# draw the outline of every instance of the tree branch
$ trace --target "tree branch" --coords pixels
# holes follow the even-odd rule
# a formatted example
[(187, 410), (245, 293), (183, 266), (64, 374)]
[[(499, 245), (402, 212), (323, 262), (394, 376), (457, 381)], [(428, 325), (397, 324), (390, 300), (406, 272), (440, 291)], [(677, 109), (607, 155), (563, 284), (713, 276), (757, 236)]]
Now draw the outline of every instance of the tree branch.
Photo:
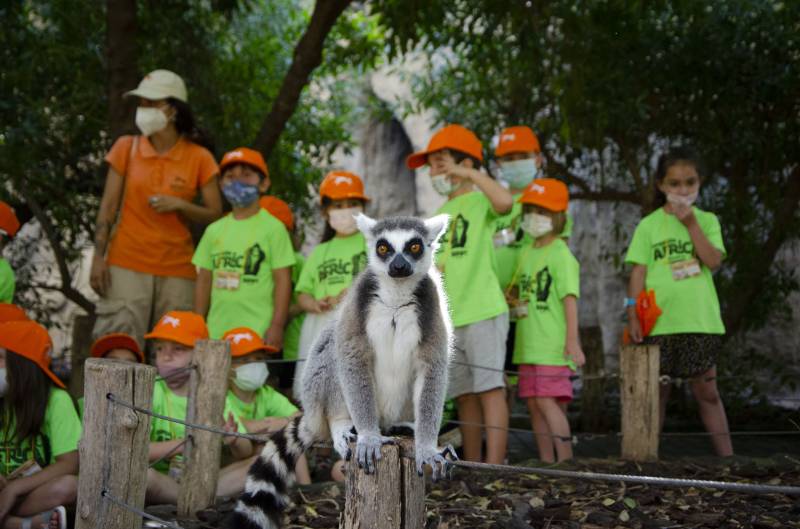
[(132, 121), (131, 117), (136, 103), (134, 97), (127, 100), (123, 98), (124, 92), (135, 87), (139, 79), (137, 68), (137, 0), (106, 0), (106, 54), (108, 69), (108, 82), (107, 86), (108, 104), (108, 118), (112, 140), (127, 132), (131, 132)]
[(761, 291), (764, 280), (767, 276), (779, 250), (789, 235), (800, 200), (800, 166), (796, 166), (790, 175), (788, 183), (782, 190), (782, 199), (780, 205), (775, 211), (772, 228), (764, 244), (758, 247), (759, 258), (751, 261), (752, 265), (747, 267), (738, 266), (732, 279), (732, 284), (737, 285), (730, 293), (723, 317), (728, 334), (733, 335), (743, 329), (746, 313), (756, 295)]
[(302, 90), (309, 82), (311, 74), (322, 62), (322, 53), (325, 40), (339, 16), (353, 0), (317, 0), (308, 26), (295, 47), (292, 63), (284, 79), (278, 95), (273, 104), (269, 114), (264, 121), (253, 143), (253, 148), (260, 151), (265, 158), (269, 157), (286, 125), (296, 109)]
[(553, 159), (550, 155), (546, 154), (548, 166), (553, 167), (557, 170), (559, 174), (567, 184), (579, 188), (578, 192), (570, 194), (570, 198), (574, 200), (605, 201), (616, 201), (629, 202), (637, 205), (641, 205), (641, 196), (635, 192), (631, 192), (605, 188), (595, 191), (586, 180), (570, 172), (565, 165)]
[(39, 222), (49, 242), (55, 257), (61, 280), (61, 285), (58, 289), (66, 298), (78, 305), (90, 315), (94, 314), (95, 309), (94, 304), (90, 301), (80, 292), (76, 289), (72, 287), (72, 276), (68, 266), (66, 255), (60, 245), (58, 235), (55, 228), (38, 202), (23, 185), (16, 188), (23, 196), (34, 216)]

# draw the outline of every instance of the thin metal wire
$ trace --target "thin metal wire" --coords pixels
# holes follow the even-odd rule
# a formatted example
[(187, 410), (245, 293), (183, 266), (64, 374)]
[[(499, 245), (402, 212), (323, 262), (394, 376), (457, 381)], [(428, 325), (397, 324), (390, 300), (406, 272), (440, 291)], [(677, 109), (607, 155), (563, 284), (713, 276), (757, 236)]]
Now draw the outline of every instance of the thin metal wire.
[(574, 471), (535, 467), (530, 467), (490, 464), (456, 460), (448, 463), (456, 467), (472, 470), (525, 474), (537, 474), (551, 477), (603, 481), (637, 483), (662, 487), (690, 488), (705, 488), (755, 494), (783, 494), (793, 496), (800, 496), (800, 487), (726, 482), (703, 480), (619, 474), (611, 474), (582, 471)]
[(222, 429), (209, 426), (190, 423), (173, 417), (165, 416), (118, 399), (114, 394), (110, 393), (106, 397), (113, 403), (146, 415), (182, 425), (188, 428), (206, 431), (223, 436), (230, 436), (242, 438), (261, 443), (266, 442), (270, 436), (247, 434), (236, 432), (228, 432)]
[(128, 504), (110, 494), (107, 490), (103, 490), (100, 495), (107, 500), (127, 510), (145, 518), (161, 524), (164, 527), (168, 527), (174, 529), (183, 529), (182, 526), (174, 522), (167, 521)]

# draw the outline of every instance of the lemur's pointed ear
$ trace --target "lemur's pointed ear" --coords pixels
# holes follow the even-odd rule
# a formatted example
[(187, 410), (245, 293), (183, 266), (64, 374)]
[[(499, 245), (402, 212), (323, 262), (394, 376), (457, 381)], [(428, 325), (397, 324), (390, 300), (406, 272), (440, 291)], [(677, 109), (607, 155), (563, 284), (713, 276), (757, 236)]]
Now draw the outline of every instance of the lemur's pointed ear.
[(372, 228), (377, 224), (376, 220), (369, 217), (362, 213), (358, 213), (355, 217), (356, 223), (359, 230), (367, 237), (372, 237)]
[(441, 214), (425, 220), (424, 223), (429, 233), (428, 242), (430, 244), (435, 244), (444, 233), (449, 223), (449, 215), (445, 214)]

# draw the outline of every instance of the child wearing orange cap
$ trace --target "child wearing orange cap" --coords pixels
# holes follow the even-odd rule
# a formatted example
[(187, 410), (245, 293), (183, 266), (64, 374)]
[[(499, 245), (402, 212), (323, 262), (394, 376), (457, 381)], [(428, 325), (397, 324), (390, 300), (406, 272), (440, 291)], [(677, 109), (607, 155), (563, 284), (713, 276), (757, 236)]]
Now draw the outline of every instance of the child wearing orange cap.
[(19, 229), (20, 225), (13, 209), (6, 203), (0, 200), (0, 302), (7, 303), (11, 303), (15, 292), (15, 277), (14, 272), (8, 261), (2, 257), (2, 253), (8, 241), (13, 238)]
[[(238, 417), (248, 432), (257, 433), (273, 433), (285, 427), (288, 423), (290, 418), (298, 414), (299, 410), (286, 397), (266, 383), (270, 372), (265, 362), (268, 352), (275, 352), (274, 348), (264, 343), (260, 337), (251, 329), (241, 327), (227, 331), (222, 338), (229, 341), (232, 359), (228, 393), (226, 397), (226, 404)], [(297, 463), (296, 474), (299, 484), (310, 484), (310, 477), (305, 456), (301, 456)]]
[(267, 343), (280, 350), (282, 346), (292, 288), (290, 267), (294, 264), (294, 253), (289, 235), (281, 222), (261, 208), (258, 197), (270, 187), (268, 168), (260, 153), (251, 149), (241, 147), (225, 154), (220, 164), (222, 192), (232, 206), (232, 212), (208, 226), (191, 261), (198, 267), (194, 311), (207, 317), (210, 336), (218, 340), (229, 328), (244, 325), (257, 331)]
[[(334, 307), (339, 303), (356, 275), (367, 267), (366, 244), (363, 234), (357, 228), (354, 215), (364, 211), (365, 204), (369, 199), (364, 193), (364, 184), (358, 175), (345, 171), (332, 171), (325, 176), (319, 188), (321, 211), (325, 224), (322, 241), (310, 254), (301, 272), (295, 288), (299, 308), (306, 313), (301, 330), (298, 348), (298, 358), (305, 359), (312, 344), (332, 316)], [(300, 375), (303, 365), (297, 364), (294, 385), (294, 395), (298, 397)]]
[(66, 528), (65, 505), (74, 504), (77, 492), (78, 455), (77, 448), (81, 433), (81, 424), (71, 398), (62, 383), (49, 368), (52, 342), (45, 328), (35, 322), (29, 320), (0, 323), (0, 395), (2, 399), (2, 427), (0, 431), (3, 447), (0, 451), (0, 471), (3, 477), (0, 492), (0, 527), (31, 527), (34, 522), (39, 526), (52, 521), (54, 526)]
[(523, 207), (522, 227), (532, 239), (532, 243), (525, 245), (519, 254), (511, 282), (520, 302), (515, 336), (514, 363), (519, 364), (519, 396), (526, 399), (541, 460), (546, 462), (561, 461), (572, 457), (571, 436), (565, 408), (573, 396), (571, 378), (576, 366), (582, 366), (585, 360), (579, 340), (577, 302), (579, 295), (579, 264), (560, 235), (566, 223), (568, 192), (566, 185), (556, 179), (535, 179), (523, 192), (519, 200)]
[[(90, 356), (94, 358), (104, 358), (113, 359), (138, 363), (144, 363), (144, 354), (137, 342), (131, 335), (124, 333), (111, 333), (98, 338), (91, 347), (90, 352)], [(79, 415), (82, 419), (84, 415), (84, 398), (82, 397), (77, 400), (78, 405)]]
[[(171, 311), (164, 315), (145, 338), (152, 341), (159, 378), (155, 382), (152, 406), (152, 412), (183, 420), (187, 412), (190, 370), (196, 340), (208, 339), (208, 331), (202, 316), (191, 312)], [(185, 434), (185, 426), (153, 416), (151, 423), (151, 442), (149, 452), (149, 460), (156, 463), (153, 468), (157, 472), (149, 472), (147, 498), (149, 503), (173, 503), (177, 501), (178, 484), (183, 465), (182, 450)], [(235, 437), (227, 437), (223, 440), (230, 449), (235, 459), (245, 459), (252, 455), (252, 443), (246, 439)], [(232, 410), (226, 406), (224, 413), (224, 427), (227, 431), (244, 433), (244, 429), (238, 421)], [(221, 495), (235, 494), (237, 490), (224, 490)], [(230, 470), (227, 466), (221, 470), (220, 479)]]
[(482, 428), (473, 424), (485, 423), (487, 446), (486, 462), (500, 464), (505, 460), (509, 414), (505, 396), (505, 382), (502, 371), (505, 357), (505, 345), (508, 328), (508, 310), (497, 276), (492, 241), (496, 219), (512, 209), (513, 199), (510, 193), (480, 169), (483, 160), (482, 145), (474, 133), (460, 125), (448, 125), (434, 134), (426, 150), (409, 155), (407, 166), (413, 170), (428, 164), (433, 187), (449, 200), (436, 212), (450, 214), (451, 222), (447, 235), (442, 238), (437, 263), (442, 270), (455, 332), (455, 358), (451, 365), (449, 396), (456, 398), (460, 420), (465, 423), (460, 426), (464, 444), (464, 458), (473, 461), (481, 461)]

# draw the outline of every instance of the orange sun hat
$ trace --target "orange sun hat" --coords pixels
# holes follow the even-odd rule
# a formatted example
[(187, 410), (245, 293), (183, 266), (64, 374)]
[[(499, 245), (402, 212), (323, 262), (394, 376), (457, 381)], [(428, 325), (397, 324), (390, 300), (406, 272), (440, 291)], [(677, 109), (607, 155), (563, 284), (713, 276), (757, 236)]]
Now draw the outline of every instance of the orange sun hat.
[(23, 309), (16, 305), (7, 303), (0, 303), (0, 323), (15, 321), (25, 321), (30, 320)]
[(251, 329), (246, 327), (239, 327), (228, 331), (223, 335), (223, 339), (230, 341), (230, 350), (232, 357), (240, 357), (258, 351), (277, 352), (278, 349), (265, 343), (259, 335)]
[(320, 202), (325, 197), (334, 200), (338, 200), (351, 198), (365, 200), (371, 200), (364, 193), (364, 185), (362, 179), (357, 175), (348, 171), (338, 170), (329, 172), (322, 181), (319, 188)]
[(537, 153), (541, 152), (540, 144), (538, 139), (532, 129), (526, 126), (512, 126), (504, 129), (500, 134), (497, 146), (493, 154), (498, 157), (513, 153), (528, 153), (533, 152)]
[(428, 155), (434, 152), (446, 149), (455, 150), (464, 153), (483, 162), (482, 143), (472, 131), (461, 125), (455, 124), (451, 124), (441, 129), (434, 134), (430, 140), (426, 149), (412, 154), (407, 157), (406, 162), (407, 166), (411, 169), (415, 169), (421, 167), (426, 164)]
[(261, 207), (284, 224), (286, 228), (290, 232), (294, 230), (294, 217), (290, 207), (286, 202), (274, 196), (266, 195), (260, 198), (259, 203)]
[(36, 322), (29, 320), (27, 321), (15, 321), (0, 323), (0, 346), (10, 352), (31, 360), (60, 388), (66, 389), (65, 385), (50, 369), (50, 354), (53, 346), (52, 341), (46, 329)]
[(220, 173), (228, 166), (236, 164), (246, 164), (259, 170), (265, 177), (269, 176), (268, 168), (261, 153), (255, 150), (244, 147), (240, 147), (226, 153), (223, 157), (219, 165)]
[(103, 336), (97, 339), (92, 346), (90, 350), (90, 356), (97, 358), (103, 358), (105, 354), (114, 349), (126, 349), (134, 353), (138, 358), (140, 363), (144, 363), (144, 355), (135, 339), (127, 333), (112, 333)]
[(10, 205), (0, 200), (0, 231), (5, 232), (10, 237), (14, 237), (20, 228), (20, 223), (13, 209)]
[(524, 204), (536, 205), (555, 212), (567, 211), (569, 200), (569, 194), (567, 186), (559, 180), (548, 178), (534, 179), (524, 190), (517, 202)]
[(196, 313), (187, 311), (170, 311), (161, 318), (150, 333), (144, 336), (145, 339), (158, 339), (172, 341), (190, 347), (194, 347), (196, 341), (206, 339), (208, 339), (209, 335), (207, 327), (203, 317)]

